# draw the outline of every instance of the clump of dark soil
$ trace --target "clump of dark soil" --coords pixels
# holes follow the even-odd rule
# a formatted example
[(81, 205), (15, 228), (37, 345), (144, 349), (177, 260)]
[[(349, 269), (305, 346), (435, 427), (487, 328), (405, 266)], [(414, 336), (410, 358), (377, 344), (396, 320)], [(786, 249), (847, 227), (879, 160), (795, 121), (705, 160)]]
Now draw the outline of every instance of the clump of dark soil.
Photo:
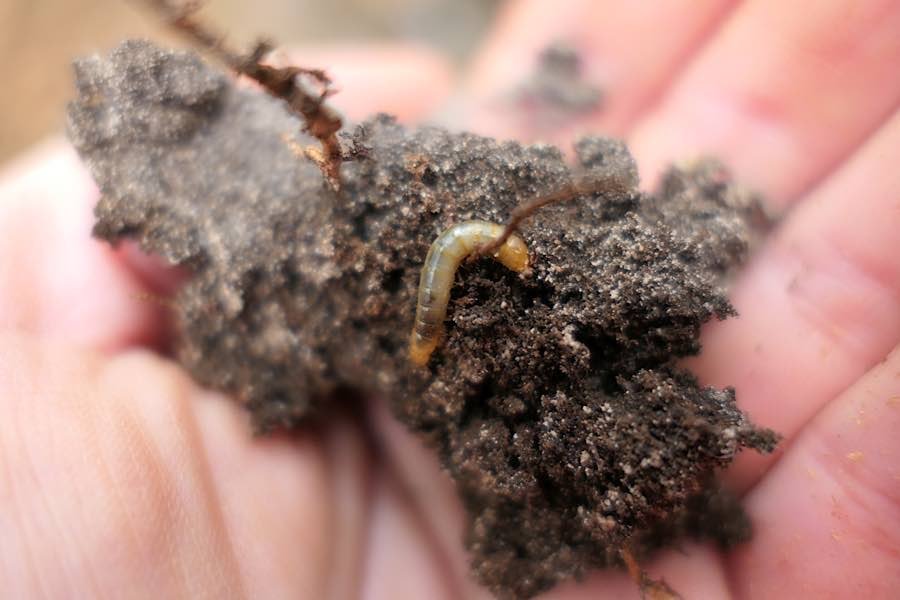
[[(435, 128), (407, 129), (380, 115), (357, 126), (341, 140), (366, 149), (364, 159), (343, 165), (341, 191), (326, 185), (317, 165), (291, 151), (285, 137), (304, 145), (299, 122), (277, 101), (251, 89), (240, 89), (192, 54), (165, 51), (145, 42), (125, 42), (106, 59), (92, 58), (77, 63), (78, 97), (69, 108), (71, 138), (103, 190), (94, 234), (113, 242), (126, 237), (139, 240), (144, 249), (190, 268), (194, 276), (178, 295), (178, 359), (202, 383), (231, 393), (248, 407), (259, 429), (294, 426), (323, 407), (338, 388), (380, 393), (392, 399), (396, 416), (431, 442), (454, 480), (470, 515), (467, 539), (476, 576), (500, 596), (527, 597), (593, 567), (619, 563), (621, 548), (640, 554), (687, 532), (731, 543), (748, 536), (749, 524), (732, 499), (718, 490), (713, 474), (745, 447), (770, 452), (777, 436), (750, 423), (735, 405), (733, 391), (702, 388), (676, 361), (697, 351), (700, 324), (734, 314), (721, 286), (730, 269), (742, 261), (763, 220), (757, 198), (732, 185), (714, 163), (669, 172), (657, 196), (638, 192), (636, 166), (622, 143), (595, 137), (576, 144), (577, 165), (567, 165), (557, 147), (528, 146)], [(500, 222), (522, 201), (590, 176), (615, 176), (630, 192), (587, 195), (540, 210), (520, 231), (533, 255), (533, 272), (523, 278), (486, 259), (461, 267), (453, 291), (444, 341), (425, 370), (412, 367), (406, 355), (420, 269), (431, 241), (446, 226), (474, 218)]]

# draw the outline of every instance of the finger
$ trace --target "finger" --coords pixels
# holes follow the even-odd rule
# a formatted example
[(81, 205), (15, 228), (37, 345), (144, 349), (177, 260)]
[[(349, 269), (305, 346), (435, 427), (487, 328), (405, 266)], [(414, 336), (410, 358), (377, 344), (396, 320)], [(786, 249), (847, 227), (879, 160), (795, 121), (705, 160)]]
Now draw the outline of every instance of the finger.
[(323, 69), (332, 80), (337, 93), (329, 99), (329, 104), (346, 114), (349, 119), (359, 121), (378, 112), (386, 112), (407, 123), (416, 123), (430, 116), (446, 99), (454, 80), (453, 71), (448, 60), (436, 51), (423, 46), (385, 43), (375, 44), (344, 45), (331, 47), (291, 47), (286, 51), (291, 63)]
[(757, 527), (753, 543), (738, 550), (729, 561), (738, 595), (760, 597), (858, 597), (885, 598), (893, 596), (900, 587), (900, 570), (896, 567), (900, 548), (900, 454), (900, 346), (891, 355), (820, 413), (799, 437), (769, 476), (748, 496), (746, 505)]
[[(777, 429), (789, 439), (811, 416), (881, 359), (900, 339), (900, 252), (896, 252), (900, 223), (900, 178), (895, 165), (895, 149), (900, 147), (900, 112), (846, 165), (791, 214), (789, 219), (738, 281), (731, 295), (740, 317), (706, 327), (702, 336), (703, 354), (690, 364), (707, 384), (736, 386), (739, 403), (757, 422)], [(774, 458), (748, 454), (741, 455), (731, 476), (739, 487), (745, 487), (757, 479)]]
[(475, 110), (466, 120), (476, 131), (501, 137), (521, 137), (528, 121), (514, 103), (502, 101), (532, 76), (539, 53), (551, 44), (562, 43), (573, 48), (582, 57), (584, 81), (598, 85), (604, 93), (603, 100), (594, 111), (574, 119), (561, 130), (544, 136), (559, 142), (569, 142), (576, 131), (600, 131), (618, 136), (652, 103), (689, 58), (734, 6), (732, 0), (705, 0), (691, 4), (689, 10), (683, 2), (628, 3), (587, 0), (556, 2), (544, 0), (521, 0), (508, 3), (475, 61), (467, 85)]
[[(377, 487), (383, 478), (375, 463), (375, 457), (366, 431), (360, 426), (358, 415), (354, 415), (353, 422), (345, 415), (334, 415), (324, 428), (324, 451), (328, 460), (329, 478), (330, 521), (328, 527), (330, 534), (330, 568), (328, 578), (332, 599), (357, 597), (365, 584), (365, 569), (372, 558), (370, 550), (375, 518), (374, 499)], [(248, 530), (249, 535), (257, 535), (254, 531)]]
[(438, 600), (471, 597), (460, 594), (451, 574), (442, 568), (442, 564), (434, 559), (433, 540), (429, 539), (428, 531), (422, 527), (414, 512), (407, 509), (406, 499), (389, 478), (380, 478), (374, 498), (363, 582), (359, 593), (349, 597), (357, 597), (375, 600), (386, 600), (398, 598), (426, 598)]
[(335, 508), (332, 483), (337, 475), (321, 442), (323, 437), (308, 431), (298, 436), (272, 435), (254, 438), (250, 433), (246, 416), (234, 403), (218, 394), (197, 393), (190, 399), (194, 423), (203, 451), (199, 456), (205, 457), (204, 467), (208, 468), (207, 491), (213, 498), (221, 517), (220, 523), (232, 548), (236, 565), (249, 597), (280, 597), (327, 598), (335, 581), (351, 585), (358, 582), (351, 572), (334, 574), (336, 548), (345, 546), (346, 529), (339, 532), (334, 526), (341, 511)]
[(472, 579), (468, 557), (463, 547), (464, 533), (464, 512), (454, 484), (447, 473), (442, 470), (435, 454), (394, 418), (385, 402), (380, 399), (372, 403), (369, 417), (374, 427), (379, 446), (384, 454), (383, 464), (390, 470), (392, 478), (402, 489), (410, 510), (417, 515), (417, 519), (427, 538), (433, 541), (434, 555), (457, 586), (458, 597), (474, 599), (491, 597), (489, 593)]
[(757, 0), (742, 5), (668, 92), (659, 106), (630, 133), (630, 143), (647, 181), (652, 181), (670, 161), (707, 153), (721, 157), (741, 179), (761, 189), (775, 206), (785, 206), (825, 176), (866, 139), (900, 104), (900, 79), (896, 75), (900, 57), (900, 4), (892, 0), (873, 0), (851, 3), (841, 0), (830, 0), (813, 5)]
[[(197, 419), (226, 528), (245, 582), (254, 582), (252, 597), (351, 598), (396, 598), (398, 590), (406, 590), (404, 597), (450, 598), (461, 597), (452, 573), (445, 569), (428, 528), (422, 523), (419, 513), (410, 506), (406, 492), (391, 475), (373, 464), (374, 451), (364, 441), (366, 434), (339, 418), (317, 436), (304, 431), (299, 438), (280, 436), (252, 439), (247, 435), (245, 418), (216, 395), (208, 394), (194, 402)], [(312, 465), (305, 464), (310, 457), (317, 459)], [(312, 552), (314, 560), (309, 560), (304, 553)]]
[(145, 298), (149, 301), (163, 301), (158, 303), (163, 304), (175, 295), (182, 286), (190, 279), (191, 273), (187, 268), (171, 264), (165, 259), (159, 256), (147, 254), (141, 250), (138, 243), (130, 240), (124, 240), (115, 249), (117, 258), (121, 260), (128, 269), (139, 281), (142, 287), (150, 293)]
[(112, 359), (68, 346), (36, 342), (25, 336), (0, 335), (0, 502), (0, 576), (10, 597), (68, 597), (74, 593), (87, 597), (297, 597), (326, 597), (330, 584), (332, 504), (326, 459), (313, 438), (251, 440), (238, 409), (217, 395), (201, 392), (174, 366), (145, 352), (122, 353)]
[(157, 344), (162, 342), (166, 309), (159, 304), (142, 299), (147, 289), (127, 266), (117, 251), (90, 236), (93, 220), (91, 209), (99, 193), (71, 148), (59, 139), (35, 149), (31, 154), (8, 166), (0, 176), (0, 331), (26, 332), (85, 347), (108, 350), (139, 344)]
[[(0, 388), (5, 418), (0, 422), (0, 462), (3, 535), (0, 539), (0, 578), (21, 589), (13, 590), (12, 597), (62, 597), (83, 589), (86, 596), (111, 597), (144, 589), (164, 597), (183, 597), (207, 593), (226, 598), (242, 590), (229, 548), (219, 524), (219, 514), (196, 460), (197, 440), (185, 426), (188, 382), (170, 372), (136, 367), (128, 358), (106, 369), (103, 359), (63, 347), (48, 348), (19, 335), (0, 338)], [(134, 386), (134, 381), (147, 381), (146, 375), (154, 375), (154, 385)]]

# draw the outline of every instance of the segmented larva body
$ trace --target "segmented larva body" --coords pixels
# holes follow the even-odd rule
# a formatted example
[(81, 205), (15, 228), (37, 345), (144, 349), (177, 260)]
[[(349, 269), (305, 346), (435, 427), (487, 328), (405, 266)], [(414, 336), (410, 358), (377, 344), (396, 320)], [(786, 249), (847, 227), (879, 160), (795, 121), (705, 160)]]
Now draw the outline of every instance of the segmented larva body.
[[(442, 232), (431, 245), (421, 273), (415, 320), (411, 336), (409, 353), (411, 362), (419, 366), (424, 366), (439, 343), (455, 273), (462, 261), (480, 247), (500, 236), (504, 230), (504, 226), (484, 221), (472, 220), (453, 225)], [(529, 258), (526, 244), (520, 236), (513, 234), (494, 252), (493, 257), (506, 267), (516, 272), (523, 272), (528, 268)]]

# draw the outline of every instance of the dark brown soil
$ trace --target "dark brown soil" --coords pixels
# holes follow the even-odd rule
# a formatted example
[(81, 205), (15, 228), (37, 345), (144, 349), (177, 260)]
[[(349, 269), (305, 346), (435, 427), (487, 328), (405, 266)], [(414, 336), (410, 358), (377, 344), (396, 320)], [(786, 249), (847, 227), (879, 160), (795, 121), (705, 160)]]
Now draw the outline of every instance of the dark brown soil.
[[(317, 166), (292, 152), (284, 137), (305, 145), (298, 122), (279, 102), (251, 89), (240, 89), (192, 54), (167, 52), (145, 42), (125, 42), (108, 59), (92, 58), (77, 63), (78, 97), (69, 108), (71, 137), (102, 189), (95, 234), (110, 241), (133, 237), (148, 251), (189, 267), (194, 276), (177, 297), (179, 361), (202, 383), (231, 393), (249, 408), (259, 429), (294, 426), (324, 407), (336, 390), (349, 389), (391, 397), (396, 416), (434, 445), (470, 513), (467, 542), (477, 577), (502, 597), (527, 597), (591, 568), (620, 562), (619, 550), (627, 546), (639, 554), (687, 532), (730, 544), (747, 537), (750, 526), (732, 498), (717, 489), (713, 475), (745, 447), (770, 452), (777, 436), (750, 423), (735, 405), (733, 391), (703, 388), (677, 364), (677, 358), (697, 353), (700, 324), (734, 314), (721, 285), (765, 223), (757, 198), (730, 183), (721, 169), (709, 162), (670, 172), (657, 195), (639, 193), (634, 162), (621, 142), (589, 137), (576, 145), (578, 165), (568, 166), (555, 146), (527, 146), (433, 128), (406, 130), (385, 116), (373, 117), (343, 138), (367, 146), (367, 159), (343, 165), (343, 187), (338, 194), (325, 184)], [(520, 231), (534, 256), (533, 273), (521, 277), (486, 259), (461, 268), (453, 289), (445, 339), (426, 369), (412, 368), (406, 354), (419, 274), (429, 244), (444, 227), (473, 217), (502, 223), (517, 204), (586, 176), (613, 175), (633, 190), (622, 195), (598, 194), (542, 209)]]

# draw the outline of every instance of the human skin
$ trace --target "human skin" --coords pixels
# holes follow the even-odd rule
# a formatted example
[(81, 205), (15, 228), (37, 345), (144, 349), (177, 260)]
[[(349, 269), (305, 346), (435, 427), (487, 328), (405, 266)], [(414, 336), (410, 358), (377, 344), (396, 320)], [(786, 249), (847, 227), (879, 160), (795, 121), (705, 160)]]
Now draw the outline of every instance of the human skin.
[[(702, 2), (619, 3), (580, 0), (567, 3), (524, 1), (508, 4), (463, 82), (455, 82), (444, 60), (423, 50), (405, 47), (310, 49), (299, 53), (301, 63), (327, 67), (343, 91), (333, 100), (352, 117), (386, 109), (413, 123), (434, 113), (451, 91), (458, 92), (453, 125), (508, 137), (529, 137), (507, 111), (491, 110), (491, 103), (526, 76), (533, 55), (550, 42), (565, 38), (583, 53), (587, 74), (605, 83), (610, 96), (605, 109), (558, 132), (555, 141), (565, 143), (579, 130), (625, 135), (649, 180), (667, 160), (713, 151), (733, 166), (738, 176), (762, 189), (784, 220), (735, 282), (731, 295), (741, 317), (706, 327), (703, 354), (689, 363), (707, 384), (736, 386), (739, 403), (757, 423), (781, 431), (786, 438), (774, 456), (743, 455), (724, 477), (742, 493), (757, 530), (754, 539), (727, 555), (691, 543), (644, 566), (687, 598), (890, 597), (900, 586), (900, 175), (896, 157), (900, 142), (900, 2)], [(115, 249), (88, 237), (97, 191), (70, 148), (57, 140), (6, 166), (0, 177), (0, 579), (7, 597), (488, 598), (470, 579), (461, 540), (463, 515), (449, 480), (440, 471), (433, 456), (390, 417), (384, 402), (373, 398), (365, 414), (337, 418), (322, 428), (254, 439), (242, 409), (219, 394), (199, 388), (166, 354), (170, 332), (164, 298), (186, 277), (125, 245)], [(547, 593), (546, 598), (637, 598), (637, 589), (623, 573), (598, 572), (579, 584), (567, 583)]]

